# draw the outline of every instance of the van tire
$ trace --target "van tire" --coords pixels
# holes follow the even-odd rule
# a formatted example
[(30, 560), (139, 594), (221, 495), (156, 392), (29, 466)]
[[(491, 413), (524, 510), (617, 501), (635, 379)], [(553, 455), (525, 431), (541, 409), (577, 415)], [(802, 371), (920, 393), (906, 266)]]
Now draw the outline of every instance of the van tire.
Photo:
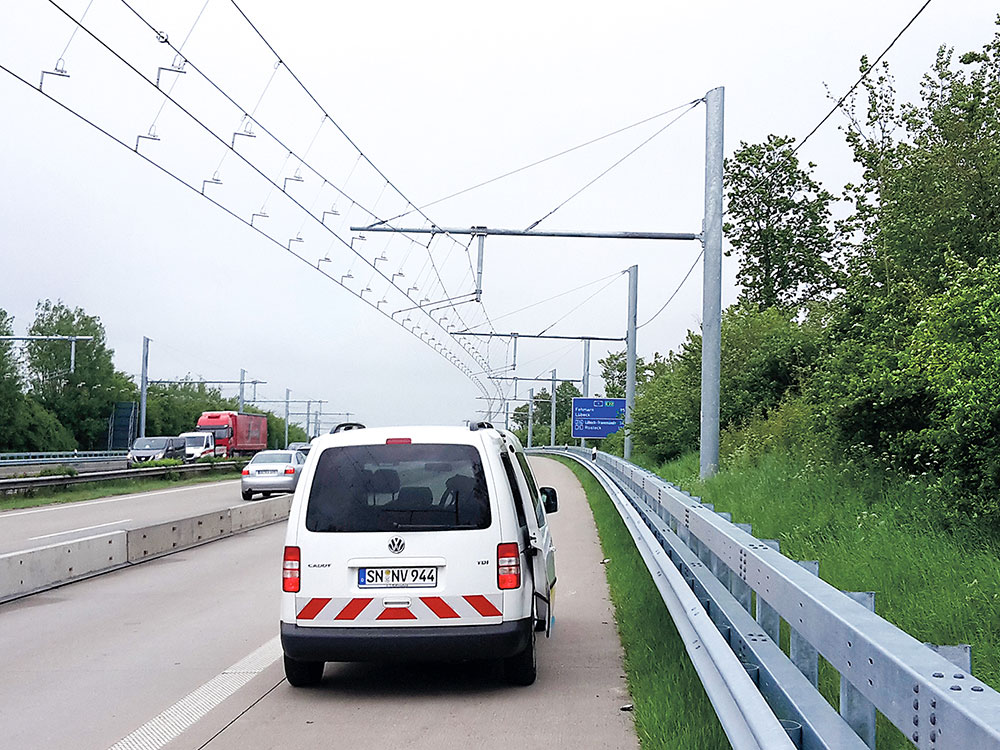
[(325, 664), (324, 662), (308, 662), (298, 661), (284, 655), (283, 659), (285, 675), (288, 683), (294, 687), (304, 687), (315, 686), (321, 682)]
[(529, 644), (521, 651), (503, 660), (504, 675), (507, 682), (513, 685), (526, 686), (533, 684), (536, 678), (537, 665), (536, 658), (536, 638), (534, 626), (530, 631)]
[(252, 501), (254, 492), (246, 490), (248, 491), (241, 491), (242, 499), (245, 501)]

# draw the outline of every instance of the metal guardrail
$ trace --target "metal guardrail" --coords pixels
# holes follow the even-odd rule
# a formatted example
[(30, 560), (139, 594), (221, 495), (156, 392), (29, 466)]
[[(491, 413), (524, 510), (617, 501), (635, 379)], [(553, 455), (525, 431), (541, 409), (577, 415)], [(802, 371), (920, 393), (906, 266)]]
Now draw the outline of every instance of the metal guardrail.
[(74, 463), (106, 461), (116, 459), (124, 459), (127, 455), (128, 451), (61, 451), (57, 452), (12, 452), (0, 453), (0, 466), (59, 464), (70, 462)]
[(220, 468), (233, 468), (243, 465), (241, 461), (226, 461), (222, 462), (131, 469), (124, 469), (82, 473), (72, 476), (50, 476), (0, 479), (0, 494), (10, 491), (28, 490), (41, 487), (55, 487), (75, 484), (137, 478), (165, 476), (172, 474), (196, 473), (210, 471)]
[[(704, 640), (684, 638), (691, 660), (705, 660), (699, 651), (721, 660), (715, 670), (707, 669), (709, 680), (698, 670), (733, 747), (738, 749), (759, 747), (761, 737), (736, 731), (755, 719), (753, 703), (745, 697), (746, 674), (754, 675), (757, 689), (770, 707), (771, 716), (795, 722), (786, 728), (794, 746), (803, 750), (875, 747), (875, 711), (878, 710), (918, 748), (1000, 747), (1000, 694), (858, 602), (867, 597), (840, 591), (702, 502), (640, 467), (603, 452), (592, 462), (589, 450), (547, 448), (540, 451), (570, 456), (589, 468), (607, 487), (663, 595), (662, 580), (673, 580), (678, 573), (695, 605), (670, 609), (683, 638), (685, 630), (713, 622), (713, 635), (696, 631)], [(817, 656), (821, 655), (841, 676), (839, 711), (835, 711), (817, 690)], [(780, 624), (783, 619), (791, 630), (789, 656), (778, 645)], [(743, 663), (743, 675), (724, 667), (733, 657)], [(734, 703), (744, 715), (742, 722), (729, 716)], [(721, 637), (728, 655), (722, 654), (711, 644)], [(722, 685), (710, 673), (721, 675)]]

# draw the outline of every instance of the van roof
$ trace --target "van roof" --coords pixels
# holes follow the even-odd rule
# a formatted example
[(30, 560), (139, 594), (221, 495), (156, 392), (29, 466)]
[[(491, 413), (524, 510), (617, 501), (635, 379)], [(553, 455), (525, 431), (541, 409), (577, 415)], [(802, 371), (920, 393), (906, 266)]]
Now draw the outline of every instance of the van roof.
[(389, 440), (409, 438), (413, 443), (427, 443), (473, 445), (483, 445), (486, 440), (498, 443), (504, 438), (497, 429), (484, 429), (473, 431), (464, 426), (424, 426), (402, 426), (359, 429), (318, 436), (312, 440), (313, 450), (320, 450), (333, 446), (385, 444)]

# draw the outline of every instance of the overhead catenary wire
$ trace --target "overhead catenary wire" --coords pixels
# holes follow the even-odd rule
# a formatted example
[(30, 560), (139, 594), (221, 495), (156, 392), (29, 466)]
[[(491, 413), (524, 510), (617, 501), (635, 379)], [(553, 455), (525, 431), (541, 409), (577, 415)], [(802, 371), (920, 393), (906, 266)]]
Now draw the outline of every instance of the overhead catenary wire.
[[(409, 205), (415, 207), (414, 203), (383, 173), (329, 113), (309, 89), (288, 65), (274, 47), (240, 7), (236, 0), (229, 0), (233, 6), (263, 43), (281, 64), (296, 83), (315, 105), (330, 121), (347, 141), (362, 157), (377, 174)], [(430, 223), (434, 223), (418, 208), (418, 213)], [(457, 239), (448, 235), (452, 241), (458, 243)], [(438, 276), (439, 280), (444, 288), (443, 280)]]
[[(279, 240), (271, 236), (222, 204), (201, 192), (198, 188), (157, 162), (132, 148), (130, 144), (123, 141), (96, 123), (44, 91), (40, 91), (37, 87), (0, 62), (0, 70), (6, 73), (29, 88), (33, 90), (130, 152), (211, 203), (230, 216), (256, 232), (312, 269), (355, 296), (417, 338), (417, 334), (394, 319), (388, 313), (374, 306), (336, 278), (323, 270), (318, 268), (310, 261), (291, 250)], [(489, 394), (482, 382), (472, 376), (470, 368), (437, 348), (430, 347), (443, 358), (465, 374), (480, 390), (485, 396)]]
[(553, 215), (568, 203), (605, 176), (677, 122), (701, 103), (704, 99), (698, 99), (688, 105), (686, 109), (623, 156), (582, 187), (567, 198), (546, 214), (528, 226), (524, 231), (530, 231), (536, 227), (542, 222)]
[[(304, 211), (328, 231), (333, 232), (323, 221), (312, 214), (296, 199), (287, 192), (252, 162), (234, 149), (220, 136), (178, 102), (170, 96), (169, 92), (163, 92), (157, 87), (155, 82), (147, 77), (133, 65), (97, 36), (88, 28), (74, 18), (53, 0), (49, 0), (50, 4), (75, 23), (96, 42), (121, 62), (146, 83), (164, 94), (165, 101), (170, 101), (183, 113), (218, 141), (230, 149), (248, 166), (271, 185), (271, 189), (263, 204), (266, 204), (274, 190), (278, 189), (293, 203), (299, 208)], [(372, 268), (380, 276), (394, 288), (409, 299), (413, 300), (388, 277), (378, 269), (376, 264), (368, 260), (350, 245), (344, 241), (342, 237), (336, 236), (340, 241)], [(488, 367), (488, 363), (482, 360), (483, 355), (474, 347), (470, 347), (455, 339), (456, 343), (472, 357), (484, 369)], [(293, 156), (292, 152), (287, 152), (285, 159), (285, 163)], [(249, 224), (253, 227), (252, 218)], [(279, 243), (283, 248), (285, 244)], [(124, 0), (121, 1), (128, 7)], [(219, 205), (217, 201), (211, 201)]]
[(538, 334), (539, 336), (545, 334), (546, 332), (580, 308), (613, 284), (616, 280), (628, 272), (626, 269), (612, 279), (606, 284), (585, 299), (551, 324), (541, 330)]
[(674, 291), (654, 315), (644, 322), (636, 327), (637, 330), (649, 324), (659, 316), (673, 300), (679, 292), (697, 266), (704, 254), (704, 249), (702, 249), (697, 256), (691, 266)]
[(403, 218), (418, 210), (422, 210), (475, 190), (571, 153), (652, 121), (660, 118), (691, 104), (696, 103), (702, 99), (697, 99), (674, 107), (636, 122), (569, 148), (504, 173), (425, 204), (385, 220), (383, 223), (390, 223), (398, 219)]

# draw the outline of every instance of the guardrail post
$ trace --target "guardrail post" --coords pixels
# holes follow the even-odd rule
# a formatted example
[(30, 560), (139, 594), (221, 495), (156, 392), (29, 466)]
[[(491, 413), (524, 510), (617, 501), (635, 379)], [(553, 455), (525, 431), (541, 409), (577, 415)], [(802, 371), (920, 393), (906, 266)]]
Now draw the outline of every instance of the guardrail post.
[[(841, 674), (839, 699), (840, 713), (848, 724), (869, 748), (875, 748), (876, 718), (876, 707), (868, 700)], [(875, 592), (857, 592), (843, 591), (844, 594), (870, 611), (875, 612)]]
[[(736, 571), (730, 569), (729, 582), (729, 590), (747, 612), (751, 612), (752, 592), (750, 586), (740, 578)], [(752, 525), (745, 523), (736, 523), (735, 526), (748, 534), (752, 534)]]
[[(780, 618), (778, 614), (758, 593), (756, 601), (756, 620), (764, 632), (775, 643), (780, 645)], [(780, 544), (779, 540), (769, 539), (764, 539), (760, 541), (775, 551), (780, 551)]]
[(972, 674), (971, 665), (971, 645), (967, 644), (949, 645), (938, 645), (929, 643), (925, 643), (925, 645), (941, 655), (953, 664), (968, 674)]
[[(790, 624), (790, 637), (789, 658), (815, 688), (818, 684), (818, 653), (806, 637), (801, 634)], [(819, 576), (819, 561), (810, 560), (808, 561), (796, 561), (798, 565), (805, 569), (810, 573)]]

